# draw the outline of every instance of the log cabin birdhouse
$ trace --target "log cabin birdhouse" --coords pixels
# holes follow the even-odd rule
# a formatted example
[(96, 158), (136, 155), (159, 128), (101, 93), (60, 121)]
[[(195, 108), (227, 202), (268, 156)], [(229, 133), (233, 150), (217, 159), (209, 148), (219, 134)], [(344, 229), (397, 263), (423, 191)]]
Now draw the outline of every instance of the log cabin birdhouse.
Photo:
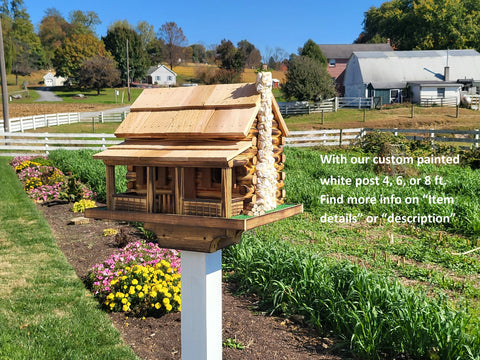
[[(282, 171), (285, 159), (283, 148), (288, 131), (271, 90), (271, 73), (259, 73), (256, 84), (235, 84), (155, 89), (145, 89), (131, 107), (129, 114), (115, 132), (115, 136), (126, 139), (123, 143), (109, 147), (106, 151), (93, 155), (97, 159), (102, 159), (106, 166), (107, 208), (88, 209), (85, 216), (90, 217), (145, 222), (144, 227), (156, 233), (160, 246), (193, 251), (212, 252), (239, 241), (243, 231), (303, 212), (301, 205), (285, 205), (284, 175)], [(128, 190), (124, 193), (115, 193), (115, 167), (119, 165), (127, 165)]]

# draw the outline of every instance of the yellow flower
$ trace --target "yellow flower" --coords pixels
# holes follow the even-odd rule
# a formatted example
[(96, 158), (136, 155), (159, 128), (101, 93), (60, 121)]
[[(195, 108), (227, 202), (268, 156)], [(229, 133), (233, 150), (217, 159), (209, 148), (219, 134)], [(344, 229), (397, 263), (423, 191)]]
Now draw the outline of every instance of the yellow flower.
[(132, 282), (133, 285), (137, 285), (138, 284), (138, 280), (137, 279), (133, 279)]
[(141, 290), (142, 288), (142, 286), (140, 285), (136, 285), (135, 289), (136, 287), (136, 290)]
[(106, 299), (111, 300), (113, 300), (115, 297), (116, 296), (112, 293), (110, 293), (106, 298)]
[(151, 296), (149, 297), (155, 298), (157, 296), (157, 292), (153, 290), (152, 290), (149, 295)]
[(157, 309), (160, 309), (161, 308), (161, 304), (157, 302), (155, 305), (156, 310)]
[(143, 298), (144, 297), (144, 293), (143, 292), (139, 292), (138, 295), (139, 298)]
[(164, 298), (163, 301), (163, 302), (165, 306), (169, 304), (169, 299), (168, 298)]
[(122, 309), (124, 312), (128, 311), (129, 307), (127, 305), (123, 305), (122, 308)]
[(121, 302), (124, 304), (127, 304), (128, 300), (126, 298), (122, 298)]
[(168, 304), (165, 306), (167, 311), (171, 311), (172, 310), (172, 306), (169, 304)]

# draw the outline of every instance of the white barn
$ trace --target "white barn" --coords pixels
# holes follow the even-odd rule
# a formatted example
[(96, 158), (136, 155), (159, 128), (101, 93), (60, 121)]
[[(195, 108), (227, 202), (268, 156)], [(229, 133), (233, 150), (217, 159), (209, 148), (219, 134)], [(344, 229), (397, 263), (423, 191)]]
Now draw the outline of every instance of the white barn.
[(382, 97), (383, 103), (396, 102), (409, 87), (413, 102), (417, 102), (426, 97), (436, 99), (456, 97), (458, 104), (460, 100), (460, 92), (467, 79), (473, 82), (480, 80), (480, 54), (474, 50), (428, 50), (426, 51), (390, 51), (354, 52), (349, 60), (346, 70), (344, 83), (345, 89), (345, 97), (368, 97), (377, 96)]
[(148, 69), (146, 76), (146, 80), (147, 84), (159, 85), (168, 86), (172, 86), (176, 85), (176, 80), (177, 74), (173, 71), (164, 65), (160, 65), (156, 66), (153, 66)]

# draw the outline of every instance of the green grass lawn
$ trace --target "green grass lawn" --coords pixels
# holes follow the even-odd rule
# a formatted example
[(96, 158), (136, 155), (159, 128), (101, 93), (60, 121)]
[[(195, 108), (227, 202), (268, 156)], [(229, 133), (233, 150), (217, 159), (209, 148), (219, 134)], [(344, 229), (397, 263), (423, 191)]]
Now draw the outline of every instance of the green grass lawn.
[[(56, 95), (62, 98), (64, 103), (76, 103), (81, 102), (99, 104), (128, 104), (128, 95), (127, 88), (117, 88), (119, 89), (109, 88), (101, 90), (100, 95), (97, 95), (97, 91), (92, 89), (90, 90), (71, 88), (73, 89), (65, 88), (53, 89)], [(131, 99), (130, 103), (133, 103), (143, 90), (140, 88), (131, 88)], [(82, 99), (75, 98), (79, 93), (87, 97)], [(115, 91), (119, 92), (115, 99)]]
[(86, 289), (56, 244), (48, 224), (25, 193), (13, 170), (8, 164), (6, 159), (0, 159), (0, 170), (2, 181), (2, 190), (0, 194), (0, 275), (2, 281), (0, 285), (0, 360), (43, 359), (137, 359), (132, 350), (121, 341), (119, 332), (114, 328), (106, 314), (100, 310), (97, 303)]

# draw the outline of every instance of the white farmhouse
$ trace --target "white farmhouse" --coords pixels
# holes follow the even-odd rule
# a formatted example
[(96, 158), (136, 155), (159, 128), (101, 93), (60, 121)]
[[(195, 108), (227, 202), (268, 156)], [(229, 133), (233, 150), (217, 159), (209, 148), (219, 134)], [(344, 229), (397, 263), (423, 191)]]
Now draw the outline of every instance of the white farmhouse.
[(59, 76), (55, 76), (52, 72), (48, 72), (47, 74), (43, 76), (44, 81), (44, 85), (47, 87), (58, 86), (63, 86), (66, 80), (65, 78)]
[(427, 100), (435, 101), (448, 98), (455, 98), (458, 105), (460, 101), (460, 91), (464, 88), (471, 86), (480, 80), (480, 54), (474, 50), (428, 50), (426, 51), (380, 51), (354, 52), (350, 58), (346, 68), (344, 84), (345, 88), (345, 97), (380, 97), (383, 104), (397, 102), (406, 96), (411, 96), (414, 103)]
[(148, 69), (146, 76), (146, 81), (148, 84), (168, 86), (172, 86), (176, 85), (176, 78), (177, 74), (164, 65), (159, 65), (157, 66), (153, 66)]

